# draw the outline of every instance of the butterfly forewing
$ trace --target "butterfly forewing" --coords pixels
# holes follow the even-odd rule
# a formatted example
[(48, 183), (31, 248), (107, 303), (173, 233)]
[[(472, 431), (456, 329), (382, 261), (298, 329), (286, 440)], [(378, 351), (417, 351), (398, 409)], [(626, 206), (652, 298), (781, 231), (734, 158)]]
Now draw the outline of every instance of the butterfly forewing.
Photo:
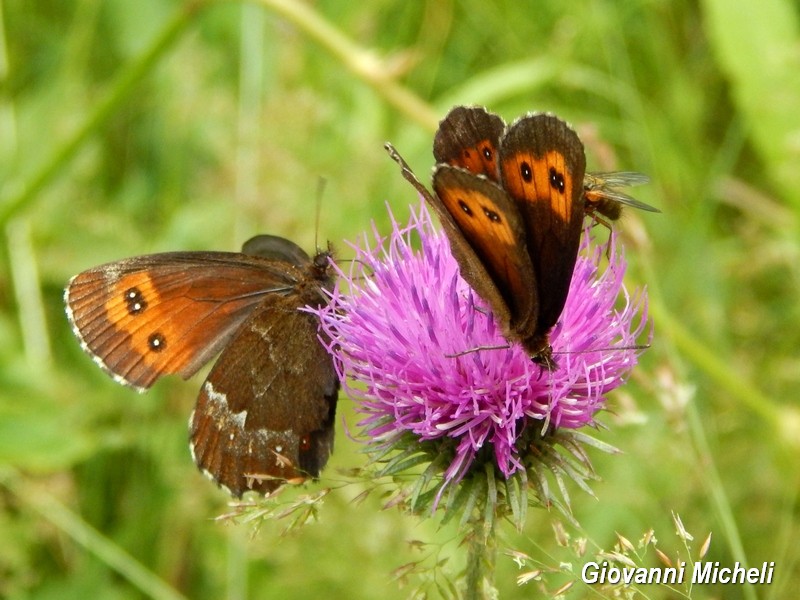
[[(535, 296), (528, 292), (536, 286), (535, 273), (525, 248), (517, 242), (524, 234), (524, 224), (513, 202), (499, 186), (484, 177), (475, 175), (463, 169), (443, 165), (437, 168), (432, 179), (437, 201), (441, 202), (457, 230), (456, 234), (465, 240), (470, 249), (467, 256), (455, 254), (463, 278), (491, 305), (496, 318), (508, 314), (507, 319), (500, 318), (503, 328), (526, 332), (535, 326), (538, 309)], [(473, 261), (483, 266), (489, 277), (475, 275)], [(502, 299), (502, 304), (493, 298), (490, 286), (496, 287)]]
[(468, 107), (460, 106), (452, 109), (440, 123), (434, 141), (433, 151), (436, 162), (466, 169), (475, 174), (482, 174), (494, 181), (498, 181), (497, 154), (500, 138), (505, 128), (505, 122), (498, 116), (481, 107)]
[(503, 187), (518, 204), (528, 223), (529, 231), (539, 238), (555, 237), (571, 241), (576, 237), (574, 223), (579, 222), (583, 215), (582, 185), (585, 169), (585, 158), (582, 144), (576, 133), (564, 122), (554, 116), (546, 114), (536, 114), (518, 120), (509, 127), (501, 142), (500, 159), (501, 182)]
[(579, 247), (584, 211), (583, 183), (585, 170), (585, 159), (583, 146), (577, 135), (566, 123), (551, 115), (537, 114), (520, 119), (510, 126), (501, 141), (500, 156), (500, 172), (503, 187), (516, 202), (526, 223), (528, 249), (537, 278), (539, 302), (538, 330), (545, 333), (556, 323), (564, 307)]
[(217, 353), (257, 303), (268, 293), (288, 289), (293, 283), (291, 272), (258, 258), (237, 253), (189, 252), (158, 254), (127, 259), (85, 271), (72, 279), (65, 293), (68, 315), (76, 334), (97, 363), (121, 382), (140, 389), (147, 389), (162, 375), (177, 373), (187, 379)]

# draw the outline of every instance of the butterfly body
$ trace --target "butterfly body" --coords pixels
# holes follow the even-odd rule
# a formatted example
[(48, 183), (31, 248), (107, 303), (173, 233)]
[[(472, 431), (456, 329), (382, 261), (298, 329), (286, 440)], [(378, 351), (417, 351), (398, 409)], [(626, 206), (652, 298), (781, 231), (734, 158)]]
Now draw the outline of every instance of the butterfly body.
[(324, 292), (334, 285), (328, 253), (322, 252), (312, 259), (293, 242), (274, 236), (259, 236), (246, 243), (242, 253), (212, 252), (175, 252), (136, 257), (96, 267), (73, 277), (65, 293), (68, 317), (83, 348), (117, 381), (143, 391), (164, 375), (176, 373), (187, 379), (218, 353), (220, 355), (203, 384), (190, 423), (190, 449), (199, 468), (236, 497), (251, 489), (266, 494), (285, 481), (317, 476), (332, 450), (335, 408), (339, 385), (332, 360), (318, 338), (317, 318), (298, 309), (306, 305), (319, 306), (328, 302)]

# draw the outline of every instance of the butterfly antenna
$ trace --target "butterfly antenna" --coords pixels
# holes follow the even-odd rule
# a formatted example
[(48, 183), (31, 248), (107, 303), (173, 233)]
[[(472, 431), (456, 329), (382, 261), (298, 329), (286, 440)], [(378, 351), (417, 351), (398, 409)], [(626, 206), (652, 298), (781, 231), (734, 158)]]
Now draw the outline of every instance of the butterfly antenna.
[(478, 346), (454, 353), (443, 355), (447, 358), (455, 358), (482, 351), (487, 350), (506, 350), (510, 348), (510, 344), (506, 344), (502, 345), (484, 345)]
[(597, 352), (605, 352), (627, 350), (645, 350), (651, 347), (650, 343), (645, 344), (635, 344), (623, 346), (610, 347), (592, 348), (582, 350), (568, 351), (570, 350), (560, 351), (553, 351), (553, 355), (586, 354)]
[(318, 178), (316, 194), (316, 204), (315, 227), (315, 233), (314, 246), (317, 252), (320, 248), (318, 241), (320, 227), (322, 198), (327, 184), (327, 179), (320, 175)]
[(408, 164), (390, 142), (385, 142), (384, 147), (389, 155), (401, 168), (401, 172), (403, 176), (417, 191), (421, 195), (433, 206), (436, 207), (436, 204), (433, 199), (430, 192), (418, 179)]

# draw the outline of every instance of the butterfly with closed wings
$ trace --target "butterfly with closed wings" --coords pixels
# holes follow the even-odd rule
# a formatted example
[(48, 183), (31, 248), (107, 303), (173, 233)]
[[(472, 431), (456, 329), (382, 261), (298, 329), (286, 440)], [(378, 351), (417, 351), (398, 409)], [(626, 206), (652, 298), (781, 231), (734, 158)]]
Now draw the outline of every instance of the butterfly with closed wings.
[(434, 141), (433, 195), (423, 186), (394, 148), (387, 144), (388, 153), (401, 165), (403, 175), (437, 212), (463, 277), (489, 305), (507, 340), (521, 343), (534, 361), (551, 370), (557, 368), (548, 336), (564, 308), (580, 243), (584, 215), (598, 212), (613, 220), (619, 217), (618, 202), (648, 209), (652, 208), (615, 190), (617, 184), (643, 182), (627, 174), (586, 174), (584, 147), (576, 133), (563, 121), (550, 114), (529, 114), (508, 125), (498, 116), (479, 107), (455, 107), (440, 123)]

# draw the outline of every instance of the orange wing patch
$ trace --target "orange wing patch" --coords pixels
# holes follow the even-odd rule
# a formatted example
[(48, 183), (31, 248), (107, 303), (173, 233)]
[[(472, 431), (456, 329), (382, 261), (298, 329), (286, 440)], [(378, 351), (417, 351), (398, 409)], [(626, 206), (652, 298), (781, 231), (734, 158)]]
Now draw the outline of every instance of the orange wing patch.
[(437, 189), (437, 194), (466, 237), (474, 241), (488, 240), (480, 245), (495, 249), (499, 252), (507, 252), (515, 245), (514, 234), (500, 207), (490, 198), (477, 190), (464, 187), (448, 187)]
[(484, 175), (493, 181), (498, 182), (497, 155), (500, 137), (505, 129), (505, 122), (498, 116), (490, 113), (481, 107), (469, 107), (459, 106), (453, 108), (440, 123), (434, 139), (433, 152), (437, 164), (444, 164), (465, 169), (476, 175)]
[(479, 142), (476, 147), (465, 148), (460, 155), (448, 161), (451, 166), (463, 168), (475, 174), (484, 174), (494, 179), (497, 168), (496, 152), (496, 148), (493, 142), (487, 138)]
[(504, 185), (511, 197), (528, 202), (548, 202), (553, 215), (566, 224), (571, 221), (574, 180), (567, 167), (564, 155), (552, 149), (539, 159), (529, 152), (518, 152), (505, 159), (503, 165)]
[[(226, 339), (263, 295), (258, 293), (268, 290), (268, 273), (245, 268), (236, 276), (215, 283), (211, 274), (213, 263), (205, 264), (200, 261), (169, 264), (157, 256), (139, 270), (124, 272), (128, 266), (114, 263), (86, 271), (74, 277), (67, 290), (68, 311), (76, 334), (97, 363), (122, 383), (141, 389), (148, 388), (162, 375), (178, 373), (187, 378), (212, 357)], [(231, 286), (241, 289), (242, 294), (235, 294)], [(237, 266), (231, 264), (228, 269), (235, 273)]]

